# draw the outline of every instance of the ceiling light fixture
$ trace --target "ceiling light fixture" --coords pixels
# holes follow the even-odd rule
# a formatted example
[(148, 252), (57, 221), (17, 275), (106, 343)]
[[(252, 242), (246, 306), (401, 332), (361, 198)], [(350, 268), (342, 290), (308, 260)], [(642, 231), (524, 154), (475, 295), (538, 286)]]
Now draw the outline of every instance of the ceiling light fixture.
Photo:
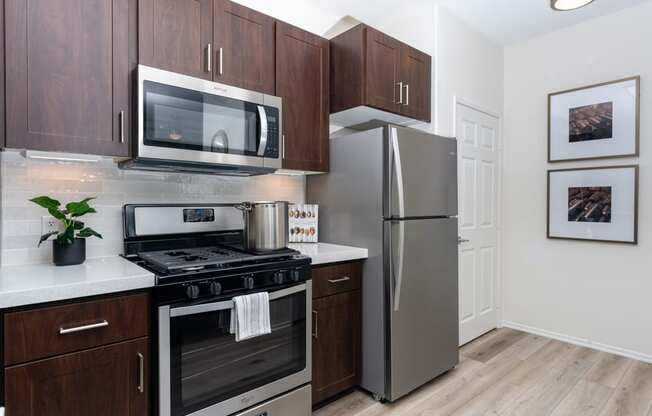
[(569, 11), (578, 9), (588, 5), (595, 0), (551, 0), (551, 9), (559, 11)]

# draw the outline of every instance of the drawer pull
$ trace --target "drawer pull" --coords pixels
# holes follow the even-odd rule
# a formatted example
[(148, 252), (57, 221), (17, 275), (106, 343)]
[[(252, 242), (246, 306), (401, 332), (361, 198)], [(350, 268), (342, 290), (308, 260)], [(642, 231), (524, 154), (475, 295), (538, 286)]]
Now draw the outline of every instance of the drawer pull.
[(138, 353), (139, 363), (139, 381), (138, 390), (140, 393), (144, 393), (144, 357), (142, 353)]
[(79, 332), (100, 328), (109, 326), (109, 322), (105, 320), (95, 323), (81, 326), (66, 328), (60, 326), (59, 334), (62, 335)]
[(348, 276), (344, 276), (344, 277), (337, 279), (329, 279), (328, 282), (332, 284), (334, 284), (344, 282), (351, 280), (352, 279)]

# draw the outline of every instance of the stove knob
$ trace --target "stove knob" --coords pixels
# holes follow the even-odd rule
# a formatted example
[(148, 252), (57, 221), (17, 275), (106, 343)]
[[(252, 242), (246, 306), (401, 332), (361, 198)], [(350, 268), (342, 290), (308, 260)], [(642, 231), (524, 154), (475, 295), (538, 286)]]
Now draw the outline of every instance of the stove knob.
[(301, 278), (301, 273), (299, 269), (295, 269), (291, 271), (291, 280), (294, 282), (299, 282)]
[(209, 290), (212, 295), (220, 295), (222, 291), (222, 287), (220, 283), (216, 282), (211, 282), (209, 285)]
[(200, 292), (200, 288), (196, 285), (188, 285), (186, 289), (186, 294), (189, 299), (197, 299), (199, 296)]
[(281, 271), (277, 271), (279, 272), (275, 272), (273, 277), (274, 283), (279, 285), (285, 283), (285, 273)]
[(244, 280), (244, 285), (245, 289), (253, 289), (255, 284), (254, 278), (252, 277), (245, 277)]

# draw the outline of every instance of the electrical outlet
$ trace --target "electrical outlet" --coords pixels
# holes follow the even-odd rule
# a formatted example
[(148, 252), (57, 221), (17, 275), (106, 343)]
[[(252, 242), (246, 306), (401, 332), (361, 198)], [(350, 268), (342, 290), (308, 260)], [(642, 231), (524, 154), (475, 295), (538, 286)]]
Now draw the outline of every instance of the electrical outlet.
[(55, 218), (51, 216), (42, 216), (42, 224), (41, 231), (43, 235), (48, 233), (58, 231), (56, 232), (62, 231), (62, 226), (60, 222)]

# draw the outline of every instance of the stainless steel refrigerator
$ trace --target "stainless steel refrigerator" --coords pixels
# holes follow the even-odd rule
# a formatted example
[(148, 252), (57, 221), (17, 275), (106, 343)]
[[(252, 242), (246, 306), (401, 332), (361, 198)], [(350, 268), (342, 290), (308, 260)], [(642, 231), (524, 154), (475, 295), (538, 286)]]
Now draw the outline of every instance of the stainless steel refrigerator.
[(430, 135), (418, 130), (378, 123), (369, 123), (364, 130), (330, 140), (330, 174), (307, 177), (307, 202), (320, 204), (320, 241), (364, 247), (369, 248), (369, 257), (364, 266), (362, 301), (362, 369), (361, 386), (379, 399), (394, 401), (454, 367), (458, 362), (458, 300), (457, 149), (455, 139)]

